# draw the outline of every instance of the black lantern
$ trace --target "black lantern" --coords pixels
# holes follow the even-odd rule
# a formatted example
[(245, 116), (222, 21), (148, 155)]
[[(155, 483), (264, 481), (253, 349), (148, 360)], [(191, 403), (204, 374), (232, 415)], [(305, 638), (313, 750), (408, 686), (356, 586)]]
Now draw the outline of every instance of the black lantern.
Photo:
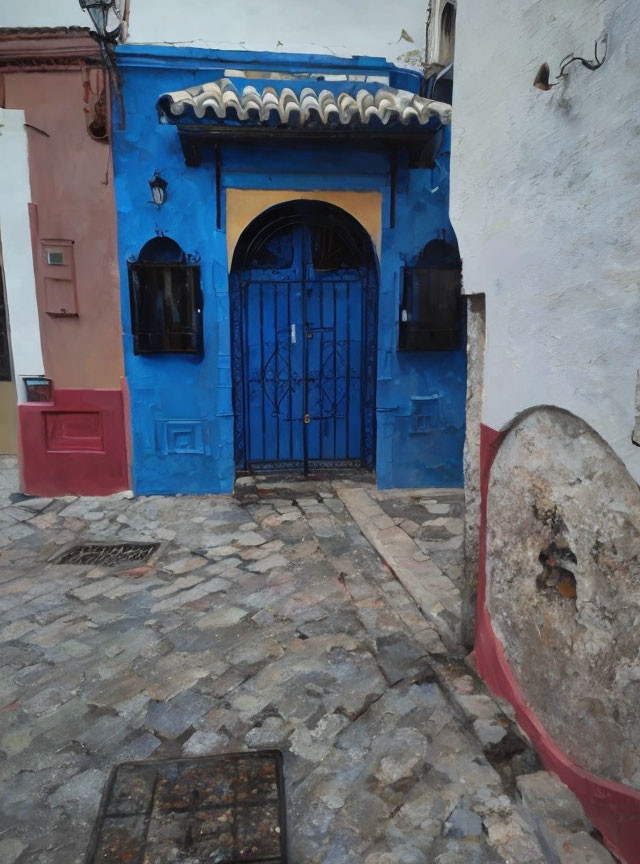
[[(97, 33), (104, 39), (115, 39), (120, 31), (121, 23), (118, 12), (118, 0), (78, 0), (82, 10), (88, 12)], [(117, 22), (113, 28), (109, 29), (111, 20)]]
[(168, 184), (161, 176), (159, 172), (155, 170), (153, 177), (148, 181), (151, 189), (152, 197), (152, 202), (160, 209), (167, 199), (166, 188)]

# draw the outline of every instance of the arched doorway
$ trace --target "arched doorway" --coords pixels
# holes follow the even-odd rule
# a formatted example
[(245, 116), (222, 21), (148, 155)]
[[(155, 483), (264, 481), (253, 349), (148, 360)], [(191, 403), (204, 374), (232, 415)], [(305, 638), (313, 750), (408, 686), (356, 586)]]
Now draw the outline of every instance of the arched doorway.
[(241, 470), (311, 470), (333, 468), (373, 467), (375, 459), (375, 396), (376, 374), (377, 279), (372, 241), (357, 220), (336, 206), (319, 201), (296, 201), (274, 206), (260, 215), (242, 232), (234, 253), (230, 278), (231, 335), (236, 467)]

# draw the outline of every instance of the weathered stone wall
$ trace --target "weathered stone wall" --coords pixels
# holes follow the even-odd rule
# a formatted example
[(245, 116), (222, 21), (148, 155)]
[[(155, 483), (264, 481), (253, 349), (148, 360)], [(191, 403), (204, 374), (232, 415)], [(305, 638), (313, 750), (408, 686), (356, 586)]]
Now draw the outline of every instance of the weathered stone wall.
[(527, 701), (559, 746), (580, 765), (595, 773), (640, 789), (640, 500), (640, 489), (610, 447), (583, 421), (561, 409), (541, 407), (521, 416), (507, 434), (492, 466), (488, 497), (487, 574), (487, 599), (493, 625)]
[(467, 296), (467, 367), (466, 414), (466, 431), (463, 457), (465, 488), (464, 560), (461, 593), (462, 642), (468, 649), (473, 647), (475, 631), (475, 612), (477, 592), (478, 554), (481, 497), (480, 484), (480, 428), (482, 413), (486, 315), (484, 295)]

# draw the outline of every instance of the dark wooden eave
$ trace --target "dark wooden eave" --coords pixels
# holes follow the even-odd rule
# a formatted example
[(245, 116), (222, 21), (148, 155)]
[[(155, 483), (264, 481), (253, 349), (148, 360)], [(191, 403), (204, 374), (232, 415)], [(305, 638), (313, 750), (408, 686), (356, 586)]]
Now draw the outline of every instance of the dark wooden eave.
[(294, 128), (286, 127), (188, 124), (176, 124), (185, 161), (188, 166), (199, 166), (205, 152), (225, 143), (288, 143), (295, 142), (334, 143), (388, 150), (407, 149), (412, 162), (428, 167), (432, 166), (440, 141), (440, 130), (393, 129), (388, 131), (382, 129), (374, 131), (368, 128)]

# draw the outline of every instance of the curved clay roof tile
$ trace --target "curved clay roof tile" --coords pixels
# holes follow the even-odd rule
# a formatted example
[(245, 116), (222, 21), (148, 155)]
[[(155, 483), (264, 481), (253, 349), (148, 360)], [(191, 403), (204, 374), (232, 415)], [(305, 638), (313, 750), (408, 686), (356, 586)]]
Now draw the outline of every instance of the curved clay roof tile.
[(181, 117), (186, 111), (201, 119), (206, 116), (222, 124), (227, 119), (242, 122), (300, 126), (355, 126), (368, 123), (387, 126), (399, 123), (406, 125), (427, 125), (432, 117), (437, 116), (443, 124), (451, 121), (451, 106), (410, 93), (380, 84), (374, 92), (361, 86), (355, 95), (348, 91), (336, 92), (325, 87), (319, 93), (311, 86), (304, 87), (298, 95), (291, 87), (264, 86), (261, 91), (251, 84), (244, 85), (240, 91), (228, 77), (162, 95), (157, 106), (164, 117)]

